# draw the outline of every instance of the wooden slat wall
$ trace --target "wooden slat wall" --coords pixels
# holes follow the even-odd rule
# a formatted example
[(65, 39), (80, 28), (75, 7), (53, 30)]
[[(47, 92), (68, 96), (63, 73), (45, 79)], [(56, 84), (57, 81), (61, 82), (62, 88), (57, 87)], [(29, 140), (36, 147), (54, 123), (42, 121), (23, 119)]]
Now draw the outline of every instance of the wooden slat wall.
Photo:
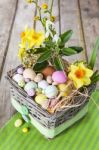
[(10, 69), (17, 66), (20, 63), (17, 56), (18, 52), (18, 43), (20, 39), (20, 34), (22, 30), (24, 30), (25, 25), (29, 25), (31, 28), (33, 25), (33, 18), (35, 10), (36, 9), (32, 6), (27, 4), (26, 1), (22, 0), (21, 1), (19, 0), (18, 5), (17, 11), (15, 19), (13, 26), (10, 42), (9, 46), (7, 52), (8, 50), (5, 62), (3, 69), (1, 81), (0, 86), (0, 126), (2, 126), (5, 122), (6, 121), (10, 118), (14, 111), (13, 107), (11, 105), (10, 100), (10, 96), (8, 83), (6, 79), (5, 78), (6, 72)]
[[(78, 5), (77, 0), (62, 0), (62, 1), (60, 0), (60, 14), (61, 18), (60, 16), (61, 26), (61, 32), (63, 32), (67, 30), (72, 29), (74, 33), (73, 34), (72, 38), (71, 39), (69, 43), (68, 41), (68, 45), (73, 45), (71, 46), (75, 45), (75, 46), (79, 45), (84, 47), (84, 42), (82, 36), (82, 29), (80, 19)], [(80, 60), (85, 59), (86, 59), (85, 52), (84, 50), (83, 52), (74, 56), (66, 58), (67, 60), (68, 58), (71, 62), (77, 60), (82, 59)]]
[[(97, 0), (79, 0), (80, 8), (82, 16), (83, 29), (85, 41), (86, 43), (86, 48), (88, 60), (90, 57), (91, 51), (96, 40), (96, 37), (99, 37), (99, 1)], [(98, 69), (99, 71), (99, 59), (98, 61), (99, 55), (99, 51), (97, 54), (96, 69)], [(98, 88), (99, 86), (99, 82), (97, 86)]]
[(3, 66), (6, 55), (9, 42), (10, 38), (10, 34), (11, 34), (12, 27), (14, 20), (16, 12), (17, 6), (17, 0), (11, 1), (13, 0), (3, 0), (3, 1), (1, 0), (0, 3), (0, 77), (1, 77)]

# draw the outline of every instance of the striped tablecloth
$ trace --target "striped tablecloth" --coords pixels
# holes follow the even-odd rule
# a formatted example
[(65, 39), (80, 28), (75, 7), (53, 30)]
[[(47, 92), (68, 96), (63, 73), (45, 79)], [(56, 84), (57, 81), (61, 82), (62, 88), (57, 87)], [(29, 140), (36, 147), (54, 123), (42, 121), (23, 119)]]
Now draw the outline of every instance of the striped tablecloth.
[[(31, 124), (30, 127), (30, 131), (26, 134), (25, 135), (22, 131), (22, 128), (28, 124), (24, 123), (24, 125), (19, 128), (15, 128), (14, 125), (15, 120), (20, 117), (20, 114), (18, 113), (14, 116), (11, 119), (4, 127), (0, 129), (0, 150), (99, 150), (99, 110), (92, 101), (93, 100), (90, 100), (89, 109), (89, 111), (87, 115), (81, 120), (75, 124), (67, 130), (66, 130), (54, 139), (50, 140), (45, 139)], [(97, 104), (99, 105), (99, 90), (96, 90), (92, 95), (92, 97)]]

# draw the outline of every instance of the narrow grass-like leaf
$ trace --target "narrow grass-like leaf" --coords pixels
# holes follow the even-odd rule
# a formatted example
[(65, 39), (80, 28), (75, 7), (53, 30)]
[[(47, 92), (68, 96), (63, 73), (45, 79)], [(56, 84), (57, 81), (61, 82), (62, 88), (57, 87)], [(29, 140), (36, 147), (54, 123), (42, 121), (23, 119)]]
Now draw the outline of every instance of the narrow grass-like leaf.
[(95, 64), (96, 60), (97, 53), (99, 49), (99, 36), (96, 41), (95, 46), (93, 49), (89, 63), (89, 67), (92, 69), (93, 69)]

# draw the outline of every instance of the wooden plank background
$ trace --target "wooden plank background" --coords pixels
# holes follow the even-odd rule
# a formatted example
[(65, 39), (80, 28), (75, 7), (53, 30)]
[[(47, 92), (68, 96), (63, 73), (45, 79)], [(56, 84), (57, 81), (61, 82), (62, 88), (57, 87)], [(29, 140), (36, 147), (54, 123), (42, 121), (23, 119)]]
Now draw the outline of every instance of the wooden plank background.
[[(20, 39), (20, 32), (24, 29), (25, 25), (32, 27), (34, 23), (33, 20), (34, 15), (35, 17), (36, 11), (34, 5), (27, 4), (25, 0), (2, 0), (4, 1), (0, 1), (0, 127), (2, 127), (6, 122), (12, 116), (15, 111), (11, 105), (10, 101), (9, 88), (8, 83), (5, 78), (6, 72), (10, 69), (17, 66), (20, 62), (19, 62), (17, 57), (18, 47), (18, 43)], [(59, 33), (69, 29), (73, 29), (74, 33), (72, 38), (68, 44), (71, 45), (80, 45), (84, 47), (84, 51), (80, 54), (72, 57), (67, 58), (65, 58), (70, 60), (71, 61), (82, 59), (88, 60), (90, 56), (91, 50), (95, 41), (96, 37), (99, 36), (99, 1), (97, 0), (54, 0), (54, 10), (53, 12), (56, 17), (56, 28)], [(38, 0), (40, 6), (43, 2), (47, 2), (49, 4), (50, 0)], [(41, 26), (37, 21), (36, 26), (36, 30), (41, 29), (43, 28)], [(99, 62), (97, 58), (96, 68), (99, 69)], [(99, 52), (97, 56), (99, 59)]]

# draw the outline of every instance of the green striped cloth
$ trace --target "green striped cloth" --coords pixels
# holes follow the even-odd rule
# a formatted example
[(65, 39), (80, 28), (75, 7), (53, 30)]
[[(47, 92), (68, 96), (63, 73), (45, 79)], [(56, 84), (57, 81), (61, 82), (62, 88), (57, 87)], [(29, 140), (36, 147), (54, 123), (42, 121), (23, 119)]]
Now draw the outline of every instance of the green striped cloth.
[[(48, 140), (43, 137), (32, 125), (28, 125), (30, 126), (30, 131), (27, 133), (26, 134), (22, 132), (22, 128), (25, 126), (27, 126), (27, 123), (24, 123), (20, 128), (16, 128), (14, 127), (14, 123), (16, 119), (21, 117), (19, 113), (18, 113), (14, 116), (12, 118), (4, 127), (0, 129), (0, 150), (99, 150), (99, 111), (91, 100), (90, 103), (89, 107), (89, 111), (87, 115), (81, 120), (75, 124), (67, 130), (66, 130), (55, 138), (51, 140)], [(99, 105), (99, 90), (96, 90), (92, 95), (92, 97), (97, 104)]]

